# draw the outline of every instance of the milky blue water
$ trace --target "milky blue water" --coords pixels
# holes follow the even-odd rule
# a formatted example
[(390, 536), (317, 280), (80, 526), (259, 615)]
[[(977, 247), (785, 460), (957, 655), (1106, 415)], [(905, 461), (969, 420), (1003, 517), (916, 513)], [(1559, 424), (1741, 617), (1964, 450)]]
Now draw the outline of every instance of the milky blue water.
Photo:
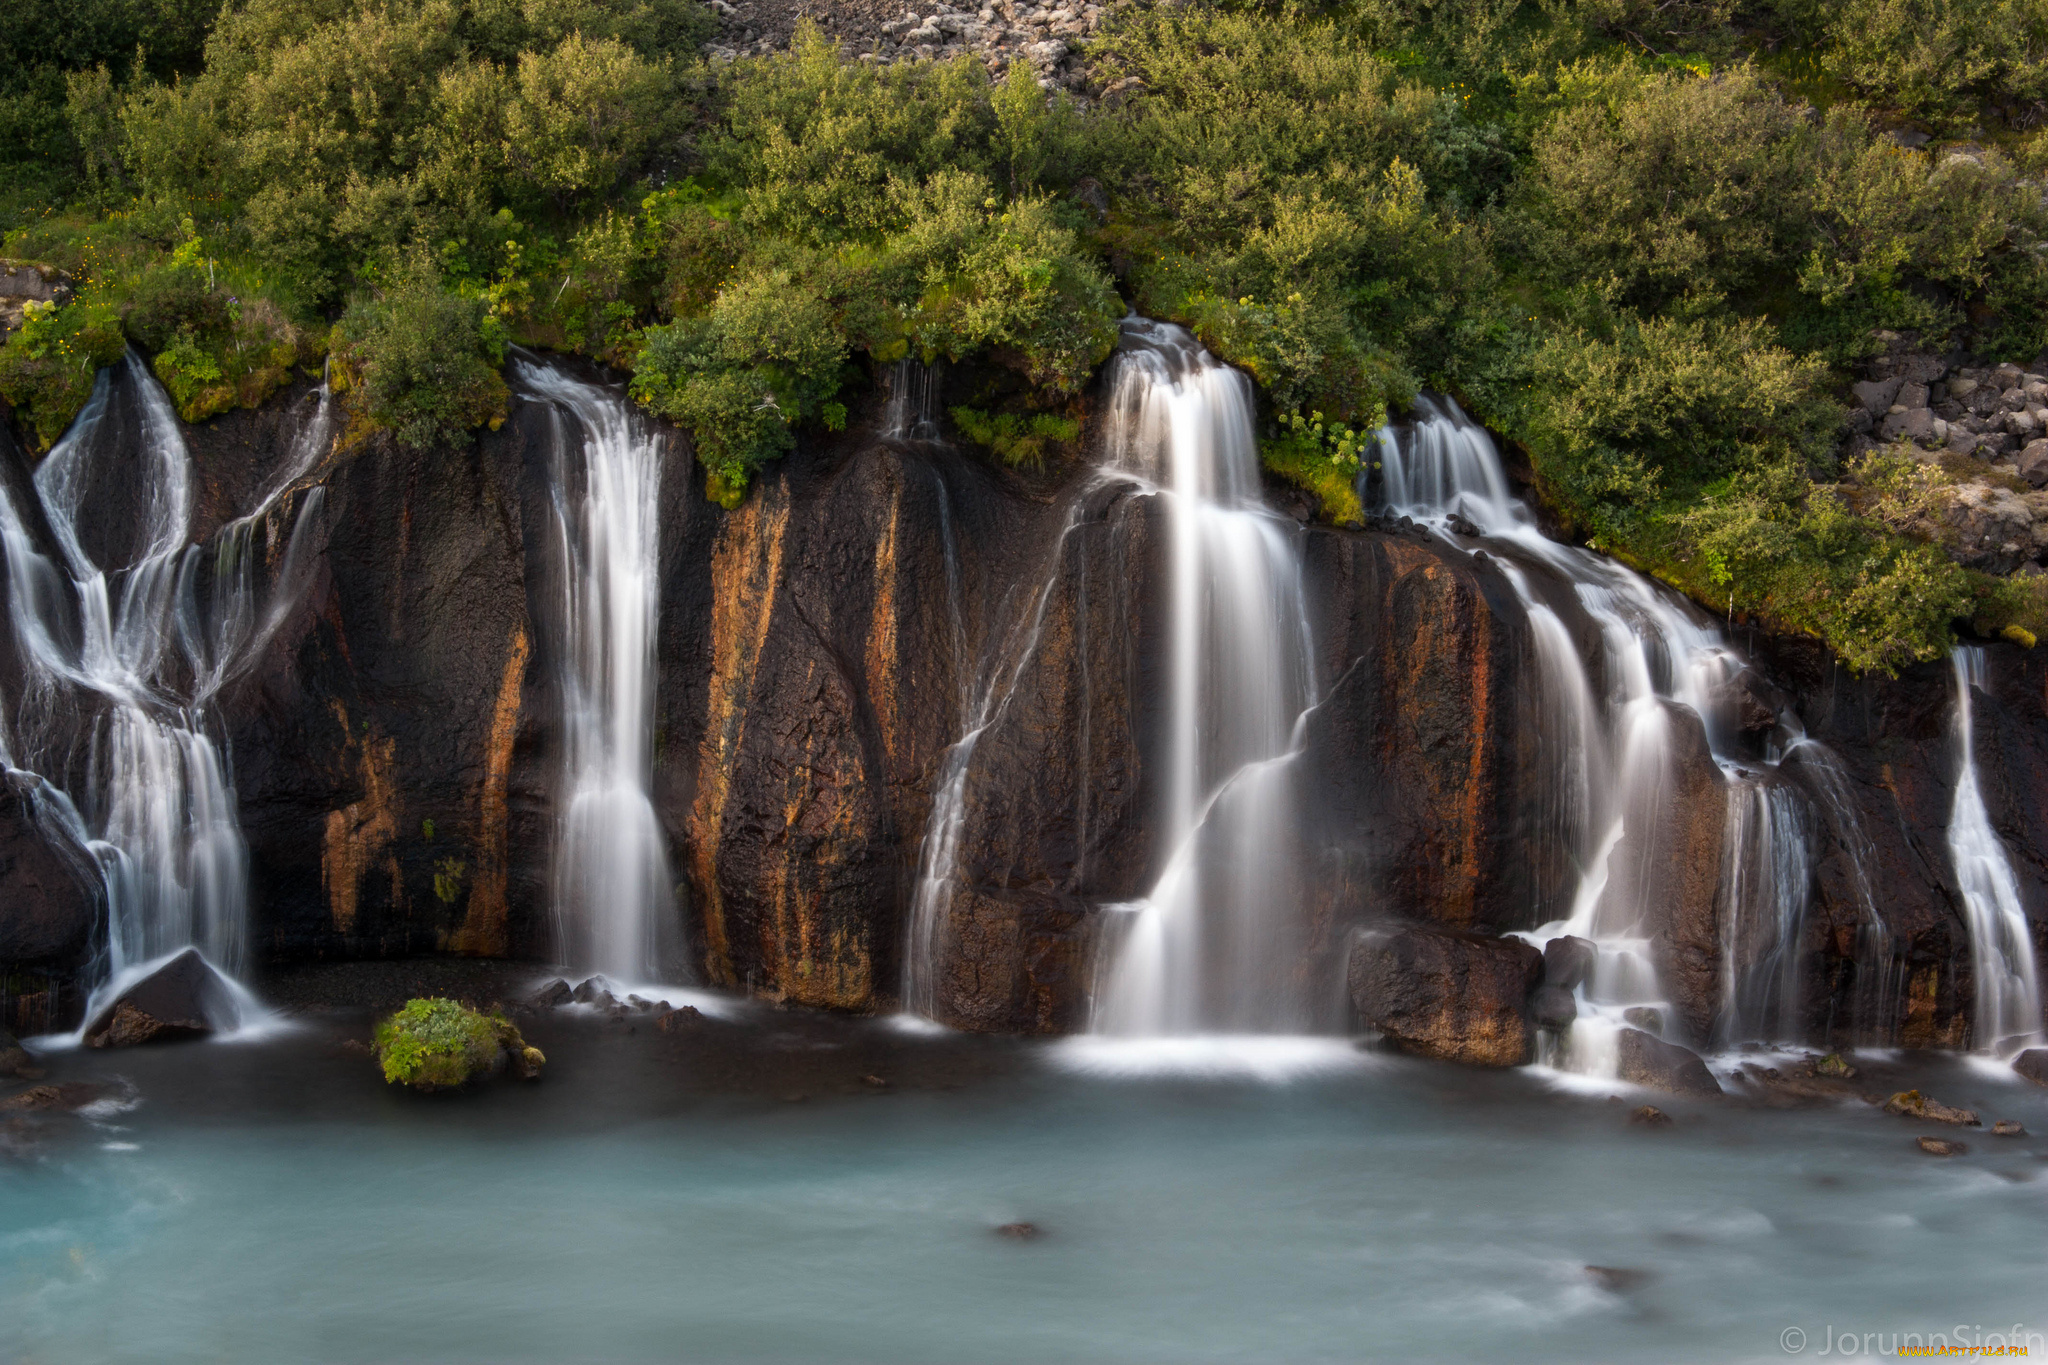
[[(40, 1151), (0, 1161), (0, 1359), (27, 1362), (438, 1362), (613, 1361), (1160, 1362), (1786, 1360), (1781, 1335), (1798, 1327), (1820, 1357), (1824, 1333), (2048, 1329), (2048, 1141), (1966, 1132), (1967, 1157), (1925, 1157), (1911, 1138), (1934, 1129), (1854, 1105), (1787, 1111), (1660, 1100), (1678, 1122), (1646, 1132), (1603, 1096), (1561, 1093), (1533, 1074), (1485, 1074), (1332, 1048), (1312, 1052), (1293, 1078), (1135, 1075), (1067, 1046), (891, 1037), (880, 1023), (767, 1020), (698, 1046), (588, 1027), (528, 1030), (551, 1050), (551, 1077), (448, 1098), (395, 1092), (318, 1029), (271, 1042), (53, 1059), (60, 1072), (125, 1076), (140, 1097), (133, 1109), (39, 1126)], [(1933, 1094), (2048, 1133), (2048, 1092), (1944, 1062), (1918, 1074)], [(1044, 1231), (1023, 1241), (993, 1231), (1020, 1220)], [(1587, 1265), (1640, 1272), (1618, 1288)]]

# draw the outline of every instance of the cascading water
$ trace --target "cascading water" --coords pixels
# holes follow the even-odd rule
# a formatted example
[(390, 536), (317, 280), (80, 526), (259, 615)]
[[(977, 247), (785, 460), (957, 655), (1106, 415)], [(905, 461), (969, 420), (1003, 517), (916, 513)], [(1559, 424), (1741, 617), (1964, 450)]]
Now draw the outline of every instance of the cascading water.
[[(1720, 883), (1728, 984), (1718, 1029), (1721, 1042), (1790, 1035), (1799, 1016), (1799, 943), (1812, 877), (1811, 821), (1803, 797), (1775, 775), (1782, 758), (1798, 752), (1808, 769), (1830, 775), (1833, 761), (1788, 712), (1776, 718), (1790, 743), (1767, 758), (1763, 771), (1733, 755), (1717, 727), (1715, 702), (1746, 666), (1718, 632), (1646, 579), (1604, 557), (1547, 539), (1510, 491), (1492, 440), (1448, 400), (1423, 402), (1405, 444), (1388, 433), (1379, 442), (1385, 508), (1439, 530), (1484, 536), (1504, 552), (1495, 559), (1522, 604), (1532, 630), (1545, 715), (1538, 741), (1553, 782), (1546, 833), (1572, 850), (1581, 875), (1567, 912), (1528, 936), (1538, 944), (1565, 933), (1592, 940), (1601, 950), (1592, 978), (1581, 990), (1581, 1014), (1558, 1061), (1576, 1070), (1602, 1071), (1611, 1065), (1614, 1032), (1638, 1007), (1668, 1013), (1649, 954), (1649, 922), (1661, 870), (1654, 834), (1673, 796), (1675, 704), (1698, 714), (1729, 794)], [(1536, 589), (1524, 564), (1563, 579), (1600, 635), (1600, 688), (1560, 616)], [(1822, 780), (1827, 819), (1855, 856), (1862, 844), (1852, 812)], [(1872, 898), (1865, 897), (1873, 952), (1889, 947)]]
[(523, 357), (515, 362), (515, 376), (524, 391), (547, 405), (552, 425), (552, 507), (560, 586), (557, 664), (565, 715), (552, 895), (561, 951), (570, 967), (630, 983), (656, 982), (680, 963), (678, 922), (665, 839), (651, 800), (655, 646), (659, 596), (660, 448), (652, 432), (636, 419), (622, 395)]
[[(287, 533), (279, 507), (326, 452), (330, 432), (326, 389), (255, 510), (222, 529), (211, 550), (187, 544), (192, 510), (190, 458), (168, 400), (139, 358), (128, 356), (120, 386), (103, 370), (86, 409), (37, 469), (29, 488), (0, 490), (0, 537), (7, 558), (11, 621), (24, 672), (5, 757), (12, 778), (35, 791), (35, 815), (56, 843), (88, 856), (104, 889), (108, 924), (93, 1013), (101, 999), (169, 955), (193, 946), (230, 977), (246, 969), (247, 861), (231, 774), (210, 709), (226, 685), (252, 664), (297, 602), (308, 576), (310, 528), (320, 515), (321, 490), (305, 491)], [(31, 527), (46, 528), (56, 557), (45, 552)]]
[(897, 362), (892, 369), (883, 432), (886, 438), (903, 441), (938, 441), (940, 437), (938, 412), (943, 383), (943, 367), (937, 364), (927, 364), (912, 357)]
[[(967, 786), (978, 741), (1003, 715), (1037, 649), (1068, 537), (1080, 522), (1088, 489), (1074, 499), (1051, 551), (1048, 570), (1010, 632), (972, 677), (962, 671), (961, 737), (945, 752), (921, 846), (906, 948), (902, 1000), (908, 1016), (934, 1020), (938, 1014), (937, 943), (940, 928), (951, 906), (958, 879), (960, 840), (967, 821)], [(949, 609), (956, 657), (966, 658), (957, 551), (943, 483), (939, 491)]]
[(1964, 645), (1954, 651), (1952, 662), (1957, 688), (1956, 733), (1960, 763), (1947, 837), (1972, 944), (1975, 1003), (1972, 1022), (1975, 1050), (2005, 1056), (2040, 1041), (2043, 1026), (2037, 966), (2016, 878), (2005, 846), (1990, 821), (1979, 783), (1973, 736), (1973, 693), (1984, 686), (1984, 650)]
[(1093, 1021), (1095, 1032), (1124, 1035), (1300, 1031), (1310, 1022), (1306, 994), (1300, 983), (1293, 786), (1303, 717), (1313, 703), (1310, 634), (1303, 595), (1298, 528), (1261, 505), (1252, 389), (1246, 377), (1217, 361), (1180, 328), (1129, 318), (1112, 380), (1106, 472), (1143, 482), (1165, 501), (1169, 546), (1163, 831), (1166, 864), (1148, 897), (1127, 906), (1099, 981)]

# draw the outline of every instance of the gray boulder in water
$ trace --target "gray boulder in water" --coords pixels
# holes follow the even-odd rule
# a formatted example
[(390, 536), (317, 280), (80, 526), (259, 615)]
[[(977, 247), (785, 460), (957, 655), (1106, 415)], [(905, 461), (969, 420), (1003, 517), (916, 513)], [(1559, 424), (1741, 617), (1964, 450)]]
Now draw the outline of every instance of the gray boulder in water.
[(92, 1047), (118, 1047), (202, 1037), (237, 1019), (237, 1008), (225, 980), (195, 949), (187, 949), (126, 991), (96, 1017), (86, 1030), (85, 1039)]
[(2014, 1058), (2013, 1069), (2018, 1075), (2039, 1085), (2048, 1086), (2048, 1048), (2036, 1048), (2021, 1052)]
[(1679, 1095), (1722, 1095), (1721, 1087), (1702, 1060), (1688, 1049), (1656, 1038), (1637, 1029), (1623, 1029), (1618, 1036), (1619, 1075), (1622, 1080)]

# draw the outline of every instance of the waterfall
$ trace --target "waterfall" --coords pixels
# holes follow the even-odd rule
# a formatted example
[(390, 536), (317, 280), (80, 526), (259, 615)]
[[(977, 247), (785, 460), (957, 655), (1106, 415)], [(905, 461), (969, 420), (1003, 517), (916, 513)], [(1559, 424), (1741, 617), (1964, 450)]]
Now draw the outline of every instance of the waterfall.
[(939, 441), (940, 434), (938, 409), (943, 386), (943, 366), (928, 364), (914, 358), (905, 358), (892, 367), (883, 433), (885, 438), (903, 441)]
[(2005, 1055), (2037, 1042), (2042, 1034), (2041, 998), (2029, 927), (2007, 850), (1991, 824), (1980, 787), (1973, 737), (1973, 692), (1985, 686), (1984, 653), (1980, 647), (1964, 646), (1955, 649), (1952, 660), (1957, 689), (1956, 732), (1960, 763), (1947, 837), (1972, 945), (1974, 990), (1973, 1037), (1976, 1051)]
[(666, 841), (652, 802), (654, 655), (658, 617), (661, 451), (653, 432), (636, 419), (623, 396), (550, 365), (515, 360), (515, 376), (528, 394), (546, 405), (551, 426), (551, 513), (559, 577), (556, 664), (564, 712), (553, 878), (553, 907), (561, 952), (569, 966), (629, 984), (658, 981), (682, 958)]
[[(902, 1000), (907, 1015), (929, 1020), (938, 1016), (937, 954), (940, 930), (950, 911), (959, 876), (960, 839), (967, 821), (967, 787), (979, 739), (1003, 716), (1019, 682), (1036, 653), (1068, 540), (1082, 519), (1093, 480), (1074, 497), (1049, 554), (1047, 571), (1007, 634), (970, 681), (963, 669), (960, 738), (944, 753), (920, 849), (906, 945)], [(958, 659), (967, 656), (957, 549), (945, 489), (941, 481), (939, 501), (952, 640)]]
[[(1788, 711), (1775, 719), (1785, 743), (1758, 767), (1734, 754), (1717, 705), (1747, 666), (1717, 631), (1677, 597), (1610, 559), (1547, 539), (1510, 489), (1493, 442), (1448, 399), (1424, 400), (1404, 442), (1384, 432), (1380, 444), (1382, 502), (1387, 512), (1430, 525), (1437, 533), (1486, 537), (1530, 624), (1539, 677), (1543, 721), (1537, 741), (1549, 782), (1544, 833), (1572, 850), (1581, 877), (1565, 911), (1528, 937), (1539, 943), (1566, 933), (1592, 940), (1601, 951), (1593, 976), (1581, 990), (1581, 1016), (1556, 1061), (1576, 1070), (1601, 1070), (1610, 1063), (1613, 1032), (1626, 1021), (1666, 1017), (1668, 1009), (1651, 962), (1648, 915), (1659, 892), (1655, 834), (1674, 799), (1676, 706), (1699, 716), (1727, 794), (1720, 888), (1726, 992), (1717, 1031), (1722, 1041), (1791, 1036), (1799, 1027), (1800, 944), (1814, 868), (1813, 821), (1805, 798), (1775, 773), (1784, 757), (1797, 752), (1806, 770), (1832, 777), (1833, 760)], [(1561, 618), (1530, 578), (1532, 568), (1565, 581), (1600, 640), (1598, 682)], [(1865, 844), (1840, 782), (1815, 781), (1828, 822), (1856, 858)], [(1865, 950), (1881, 957), (1890, 944), (1868, 895)]]
[(326, 453), (331, 433), (326, 386), (255, 509), (221, 529), (210, 551), (188, 542), (193, 500), (191, 460), (169, 400), (137, 356), (129, 354), (117, 387), (111, 370), (101, 371), (87, 406), (23, 488), (0, 489), (0, 538), (7, 564), (10, 621), (24, 672), (0, 758), (32, 796), (35, 815), (55, 844), (89, 860), (103, 888), (107, 920), (91, 1015), (106, 997), (167, 956), (192, 946), (231, 978), (247, 971), (248, 862), (232, 777), (213, 709), (225, 687), (254, 663), (304, 593), (323, 494), (306, 490), (286, 531), (281, 506)]
[(1303, 593), (1298, 528), (1261, 504), (1252, 388), (1246, 377), (1217, 361), (1180, 328), (1128, 318), (1110, 389), (1108, 471), (1146, 485), (1164, 502), (1168, 532), (1168, 604), (1162, 840), (1166, 863), (1147, 897), (1125, 906), (1100, 978), (1093, 1023), (1096, 1032), (1127, 1035), (1299, 1031), (1309, 1023), (1306, 993), (1295, 978), (1301, 959), (1293, 787), (1304, 716), (1313, 702), (1310, 634)]

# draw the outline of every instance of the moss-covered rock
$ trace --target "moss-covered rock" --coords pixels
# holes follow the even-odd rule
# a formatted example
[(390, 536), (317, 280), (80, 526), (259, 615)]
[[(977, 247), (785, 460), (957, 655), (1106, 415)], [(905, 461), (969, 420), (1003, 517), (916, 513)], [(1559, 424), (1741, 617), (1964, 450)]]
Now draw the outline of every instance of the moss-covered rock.
[(374, 1050), (387, 1081), (425, 1091), (456, 1088), (476, 1077), (497, 1072), (508, 1060), (524, 1079), (537, 1079), (546, 1060), (541, 1051), (526, 1044), (515, 1025), (500, 1013), (485, 1014), (444, 998), (416, 998), (377, 1026)]

